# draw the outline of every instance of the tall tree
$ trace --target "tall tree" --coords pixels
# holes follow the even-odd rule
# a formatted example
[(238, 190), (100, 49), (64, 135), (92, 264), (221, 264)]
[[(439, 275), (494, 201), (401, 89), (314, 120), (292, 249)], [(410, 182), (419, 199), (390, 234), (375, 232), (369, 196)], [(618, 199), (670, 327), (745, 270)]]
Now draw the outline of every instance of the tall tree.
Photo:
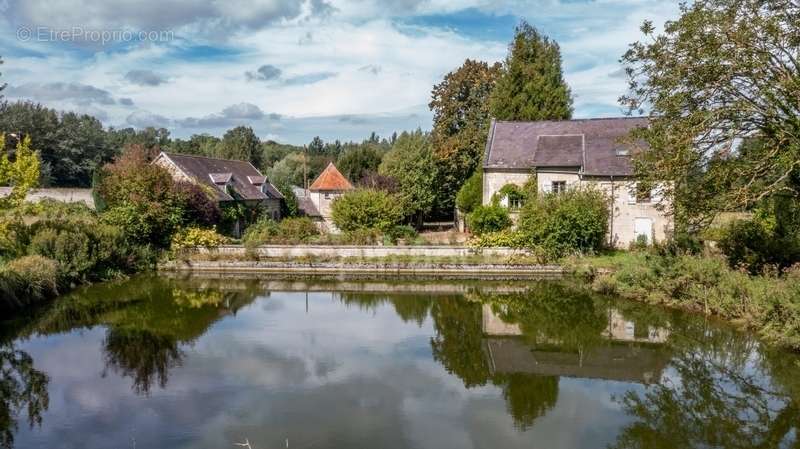
[[(23, 137), (18, 135), (14, 137), (16, 144), (12, 160), (7, 152), (2, 151), (0, 155), (0, 185), (12, 186), (12, 191), (10, 195), (0, 199), (0, 204), (3, 208), (16, 207), (23, 203), (29, 190), (37, 185), (39, 180), (40, 160), (38, 155), (31, 147), (31, 137)], [(0, 133), (0, 149), (5, 147), (5, 136)]]
[[(681, 18), (666, 24), (662, 34), (656, 35), (654, 25), (647, 20), (641, 29), (647, 41), (632, 44), (621, 60), (627, 72), (630, 89), (619, 101), (633, 113), (649, 108), (650, 126), (635, 133), (633, 141), (646, 141), (650, 148), (636, 159), (636, 173), (648, 182), (660, 182), (666, 197), (671, 198), (678, 223), (692, 227), (707, 225), (718, 211), (749, 207), (768, 196), (780, 193), (798, 198), (800, 191), (800, 142), (800, 2), (788, 0), (699, 0), (681, 7)], [(755, 145), (737, 146), (742, 140), (759, 143)]]
[(563, 76), (561, 55), (559, 45), (523, 20), (516, 28), (514, 38), (509, 47), (509, 52), (503, 67), (503, 72), (492, 94), (490, 104), (492, 116), (500, 120), (551, 120), (572, 118), (572, 96)]
[(379, 169), (380, 174), (394, 178), (398, 182), (399, 194), (409, 215), (413, 215), (416, 219), (417, 223), (421, 225), (423, 217), (431, 212), (434, 206), (437, 195), (437, 167), (433, 152), (430, 135), (419, 130), (411, 133), (404, 132), (397, 140), (391, 151), (385, 155)]
[(370, 172), (375, 172), (378, 168), (381, 162), (382, 156), (375, 147), (374, 145), (361, 145), (358, 147), (347, 151), (341, 154), (336, 163), (337, 167), (347, 179), (354, 183), (359, 181)]
[(434, 114), (432, 136), (433, 145), (439, 164), (441, 194), (438, 203), (441, 210), (452, 210), (456, 193), (466, 180), (480, 165), (486, 141), (490, 119), (489, 98), (501, 73), (502, 67), (499, 63), (490, 66), (484, 62), (467, 59), (462, 66), (446, 75), (442, 82), (434, 86), (432, 93), (432, 100), (429, 105)]
[(262, 168), (262, 158), (261, 143), (251, 127), (243, 126), (239, 126), (225, 132), (221, 143), (218, 147), (217, 156), (222, 158), (248, 161), (258, 168)]

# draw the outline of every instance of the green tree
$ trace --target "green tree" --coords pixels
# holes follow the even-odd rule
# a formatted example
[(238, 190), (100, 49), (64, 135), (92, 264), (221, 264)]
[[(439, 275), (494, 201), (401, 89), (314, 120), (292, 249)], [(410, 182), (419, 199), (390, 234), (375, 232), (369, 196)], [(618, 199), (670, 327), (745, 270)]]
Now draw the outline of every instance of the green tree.
[(378, 171), (381, 175), (393, 177), (397, 182), (399, 190), (398, 194), (407, 208), (406, 214), (415, 216), (419, 225), (426, 214), (430, 213), (434, 206), (436, 198), (438, 173), (430, 135), (419, 130), (411, 133), (404, 132), (397, 139), (391, 151), (387, 153)]
[[(663, 182), (664, 197), (671, 198), (677, 221), (693, 228), (708, 225), (718, 211), (746, 208), (773, 194), (785, 193), (797, 198), (800, 193), (800, 68), (800, 29), (797, 25), (800, 7), (796, 1), (726, 0), (701, 0), (681, 5), (681, 18), (666, 23), (663, 33), (656, 35), (654, 25), (647, 20), (641, 29), (647, 40), (632, 44), (621, 60), (628, 75), (630, 90), (619, 101), (633, 113), (649, 109), (650, 125), (632, 134), (632, 141), (644, 140), (650, 148), (636, 159), (636, 174), (648, 182)], [(737, 148), (737, 142), (758, 138), (759, 144)]]
[(487, 138), (490, 121), (489, 98), (501, 73), (502, 66), (498, 63), (491, 66), (484, 62), (467, 59), (461, 67), (447, 74), (441, 82), (433, 87), (430, 108), (434, 112), (432, 135), (433, 145), (438, 161), (440, 178), (438, 208), (444, 211), (451, 211), (456, 194), (467, 179), (480, 165)]
[[(303, 173), (304, 155), (298, 152), (294, 152), (287, 155), (282, 159), (273, 165), (272, 168), (267, 170), (267, 176), (275, 186), (281, 185), (292, 186), (290, 185), (303, 186), (304, 175)], [(309, 176), (309, 182), (312, 180)]]
[(373, 145), (361, 145), (356, 148), (350, 149), (340, 154), (336, 164), (337, 167), (345, 177), (353, 182), (357, 182), (369, 173), (376, 171), (381, 163), (382, 155)]
[(262, 156), (261, 143), (251, 127), (243, 126), (239, 126), (230, 130), (225, 133), (220, 144), (217, 148), (217, 157), (228, 159), (247, 161), (257, 168), (262, 168)]
[(15, 149), (13, 161), (9, 158), (9, 154), (3, 150), (5, 146), (5, 136), (0, 134), (0, 168), (0, 185), (8, 185), (12, 187), (11, 195), (0, 199), (0, 206), (7, 208), (17, 207), (23, 203), (29, 190), (37, 185), (40, 177), (40, 158), (31, 147), (31, 139), (27, 136), (21, 139), (17, 138), (17, 144)]
[(459, 191), (456, 197), (456, 205), (461, 212), (467, 214), (471, 212), (476, 208), (482, 204), (483, 188), (483, 171), (478, 169), (468, 178)]
[(555, 120), (572, 118), (572, 96), (563, 76), (561, 55), (558, 44), (542, 34), (523, 20), (516, 28), (514, 38), (509, 47), (509, 54), (504, 63), (502, 76), (497, 82), (490, 99), (490, 108), (492, 116), (499, 120)]
[(385, 232), (402, 221), (404, 214), (402, 203), (396, 196), (381, 191), (366, 189), (359, 189), (346, 193), (332, 202), (332, 218), (337, 227), (343, 231), (348, 232), (366, 230), (376, 230)]

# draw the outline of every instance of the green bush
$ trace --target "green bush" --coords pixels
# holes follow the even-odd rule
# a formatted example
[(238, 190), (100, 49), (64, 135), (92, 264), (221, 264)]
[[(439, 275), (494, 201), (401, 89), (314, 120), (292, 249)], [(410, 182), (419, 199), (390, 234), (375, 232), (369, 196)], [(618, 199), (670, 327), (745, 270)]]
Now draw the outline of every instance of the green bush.
[(151, 247), (130, 242), (122, 229), (100, 222), (96, 219), (78, 219), (45, 220), (33, 223), (29, 228), (30, 239), (26, 243), (26, 254), (31, 255), (39, 255), (58, 261), (59, 283), (65, 285), (109, 279), (124, 274), (148, 269), (155, 262), (155, 254)]
[(54, 296), (58, 293), (58, 262), (39, 256), (26, 256), (10, 262), (0, 269), (0, 310), (17, 310)]
[(245, 245), (251, 247), (266, 244), (296, 244), (309, 242), (320, 235), (320, 230), (310, 218), (306, 217), (298, 217), (286, 218), (280, 222), (276, 222), (268, 218), (264, 217), (248, 227), (245, 232), (242, 239)]
[(346, 193), (332, 202), (332, 218), (337, 227), (345, 232), (369, 230), (377, 230), (384, 233), (403, 220), (404, 214), (401, 202), (398, 198), (391, 194), (381, 191), (369, 189), (359, 189)]
[(395, 244), (401, 239), (410, 242), (418, 237), (418, 232), (412, 226), (406, 225), (396, 225), (389, 229), (385, 234), (385, 236), (391, 244)]
[(279, 234), (287, 243), (295, 243), (306, 242), (320, 235), (320, 230), (313, 221), (313, 220), (307, 217), (295, 217), (293, 218), (287, 218), (281, 221), (278, 226)]
[(469, 245), (475, 247), (479, 248), (502, 247), (519, 248), (525, 246), (525, 236), (519, 232), (510, 229), (507, 229), (496, 232), (485, 233), (470, 240)]
[(800, 260), (800, 236), (790, 235), (779, 235), (770, 228), (769, 224), (757, 219), (734, 221), (724, 228), (718, 243), (719, 248), (727, 258), (729, 265), (734, 268), (743, 268), (754, 274), (760, 273), (771, 266), (782, 269), (787, 268)]
[(263, 218), (247, 227), (243, 236), (242, 239), (245, 245), (256, 246), (272, 242), (279, 233), (278, 223), (271, 219), (263, 217)]
[(456, 204), (458, 208), (462, 213), (467, 214), (471, 213), (476, 208), (480, 206), (482, 202), (483, 188), (483, 174), (482, 170), (478, 169), (465, 182), (457, 194), (456, 199)]
[(591, 189), (575, 189), (556, 194), (549, 194), (528, 199), (521, 211), (518, 226), (519, 231), (524, 235), (525, 246), (542, 248), (545, 252), (557, 258), (570, 253), (586, 253), (598, 251), (604, 246), (608, 228), (609, 214), (608, 199), (602, 192)]
[(490, 205), (488, 206), (477, 206), (467, 217), (467, 223), (471, 232), (477, 235), (481, 235), (487, 233), (500, 231), (508, 228), (513, 225), (507, 209), (498, 205)]

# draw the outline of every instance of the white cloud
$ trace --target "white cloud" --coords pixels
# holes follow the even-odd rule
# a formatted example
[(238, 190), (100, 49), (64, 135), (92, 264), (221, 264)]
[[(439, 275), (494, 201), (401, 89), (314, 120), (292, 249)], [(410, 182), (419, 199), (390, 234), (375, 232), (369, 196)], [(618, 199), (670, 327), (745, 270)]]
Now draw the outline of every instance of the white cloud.
[[(505, 57), (507, 42), (457, 34), (446, 27), (399, 25), (396, 18), (425, 14), (442, 14), (473, 6), (486, 14), (511, 14), (523, 16), (561, 44), (567, 81), (576, 96), (576, 116), (619, 114), (615, 100), (625, 91), (625, 79), (611, 75), (619, 70), (618, 59), (628, 44), (640, 38), (639, 25), (647, 17), (659, 23), (676, 15), (677, 5), (653, 0), (538, 1), (438, 0), (334, 0), (329, 5), (315, 0), (296, 2), (273, 0), (243, 1), (162, 0), (91, 2), (87, 0), (65, 0), (59, 3), (33, 0), (11, 3), (11, 22), (25, 21), (57, 27), (75, 23), (87, 27), (131, 26), (148, 28), (175, 27), (177, 34), (174, 41), (64, 53), (63, 46), (45, 43), (21, 43), (0, 31), (0, 43), (10, 43), (11, 50), (4, 52), (3, 80), (13, 86), (28, 86), (21, 92), (55, 107), (74, 108), (77, 103), (103, 104), (110, 125), (147, 123), (146, 114), (166, 120), (176, 136), (204, 131), (203, 126), (223, 127), (233, 123), (250, 123), (262, 137), (269, 135), (298, 144), (317, 134), (346, 139), (357, 133), (363, 137), (373, 130), (430, 127), (430, 115), (426, 107), (432, 86), (467, 57), (494, 62)], [(110, 101), (96, 92), (86, 95), (44, 93), (40, 86), (53, 83), (53, 74), (58, 74), (58, 83), (84, 85), (107, 93)], [(280, 124), (260, 116), (231, 118), (224, 113), (226, 106), (244, 104), (285, 117)], [(218, 33), (223, 24), (229, 25), (221, 42)], [(221, 56), (207, 56), (203, 51), (219, 52)], [(131, 118), (131, 105), (139, 109)], [(12, 97), (14, 89), (10, 87), (5, 94)]]

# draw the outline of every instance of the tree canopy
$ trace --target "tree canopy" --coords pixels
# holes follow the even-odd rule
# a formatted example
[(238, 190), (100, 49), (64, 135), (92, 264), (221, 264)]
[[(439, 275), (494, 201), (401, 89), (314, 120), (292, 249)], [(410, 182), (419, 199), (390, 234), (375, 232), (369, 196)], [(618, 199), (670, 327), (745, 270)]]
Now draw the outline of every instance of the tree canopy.
[(439, 188), (437, 180), (438, 176), (436, 162), (434, 157), (430, 134), (418, 130), (411, 133), (404, 132), (397, 139), (392, 149), (384, 158), (379, 170), (380, 174), (394, 178), (398, 184), (398, 194), (402, 199), (406, 209), (407, 215), (414, 215), (420, 224), (422, 218), (433, 210)]
[(490, 65), (484, 62), (467, 59), (462, 66), (446, 75), (442, 81), (433, 87), (431, 101), (429, 105), (434, 114), (432, 135), (433, 145), (438, 160), (440, 178), (439, 185), (440, 191), (439, 208), (443, 210), (452, 210), (454, 198), (459, 189), (480, 164), (486, 142), (490, 121), (489, 98), (501, 73), (502, 66), (498, 63)]
[(217, 148), (217, 156), (224, 159), (230, 159), (248, 161), (254, 166), (258, 168), (262, 167), (262, 155), (261, 142), (251, 127), (247, 126), (239, 126), (229, 130), (225, 133), (220, 144)]
[(561, 55), (559, 45), (523, 20), (516, 28), (514, 38), (509, 47), (509, 53), (503, 65), (503, 72), (492, 93), (490, 103), (490, 110), (493, 117), (499, 120), (541, 120), (570, 119), (572, 114), (572, 96), (563, 76)]
[(673, 199), (673, 210), (679, 223), (695, 226), (707, 226), (716, 212), (750, 207), (762, 199), (778, 193), (797, 197), (800, 192), (800, 29), (797, 25), (800, 9), (799, 2), (784, 0), (767, 2), (760, 0), (699, 0), (681, 7), (682, 17), (666, 24), (662, 33), (658, 35), (652, 22), (645, 22), (641, 28), (646, 40), (632, 44), (622, 59), (629, 81), (629, 91), (619, 101), (633, 113), (650, 109), (651, 127), (637, 131), (631, 140), (647, 142), (649, 149), (636, 159), (636, 174), (650, 182), (668, 181), (661, 186), (667, 195)]

